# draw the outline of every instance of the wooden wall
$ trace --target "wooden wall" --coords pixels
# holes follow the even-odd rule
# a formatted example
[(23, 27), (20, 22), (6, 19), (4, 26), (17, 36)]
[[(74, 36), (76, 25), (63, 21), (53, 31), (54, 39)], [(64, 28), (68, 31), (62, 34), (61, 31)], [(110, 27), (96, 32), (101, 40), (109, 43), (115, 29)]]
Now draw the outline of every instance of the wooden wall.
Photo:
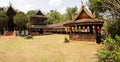
[(70, 34), (69, 37), (70, 41), (71, 40), (84, 41), (96, 42), (96, 35), (94, 34)]

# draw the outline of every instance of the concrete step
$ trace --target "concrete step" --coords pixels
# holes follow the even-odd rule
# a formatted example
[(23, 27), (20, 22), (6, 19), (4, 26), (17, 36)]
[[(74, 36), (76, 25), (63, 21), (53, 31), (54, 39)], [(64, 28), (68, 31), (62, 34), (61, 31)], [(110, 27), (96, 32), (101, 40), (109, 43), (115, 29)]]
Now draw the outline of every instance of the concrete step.
[(3, 35), (8, 36), (13, 36), (14, 35), (14, 31), (8, 31)]

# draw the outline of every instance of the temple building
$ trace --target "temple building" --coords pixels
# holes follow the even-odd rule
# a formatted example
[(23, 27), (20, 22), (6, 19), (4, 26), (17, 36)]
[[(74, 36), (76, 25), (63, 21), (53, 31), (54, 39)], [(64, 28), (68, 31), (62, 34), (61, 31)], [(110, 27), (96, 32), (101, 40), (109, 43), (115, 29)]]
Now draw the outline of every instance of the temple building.
[(11, 5), (10, 5), (7, 10), (6, 13), (9, 19), (8, 22), (7, 30), (10, 31), (14, 31), (16, 25), (15, 24), (13, 20), (13, 18), (16, 14), (16, 12)]
[(48, 28), (47, 24), (47, 20), (48, 18), (44, 16), (42, 12), (39, 10), (35, 15), (31, 17), (30, 22), (31, 26), (29, 28), (29, 34), (32, 35), (36, 35), (43, 34), (46, 28), (47, 29)]
[(14, 31), (17, 26), (15, 24), (13, 20), (13, 19), (17, 12), (16, 13), (15, 8), (14, 10), (12, 6), (11, 3), (9, 7), (3, 8), (3, 9), (6, 13), (6, 14), (8, 17), (8, 21), (7, 25), (4, 29), (4, 31), (3, 35), (8, 36), (14, 35)]
[(104, 21), (102, 20), (100, 20), (94, 17), (96, 16), (90, 12), (85, 6), (86, 5), (82, 5), (78, 13), (78, 14), (73, 20), (69, 22), (64, 24), (64, 26), (69, 27), (69, 30), (68, 31), (70, 32), (69, 37), (70, 40), (74, 40), (85, 41), (97, 41), (97, 43), (99, 38), (100, 40), (100, 36), (101, 28), (103, 25)]

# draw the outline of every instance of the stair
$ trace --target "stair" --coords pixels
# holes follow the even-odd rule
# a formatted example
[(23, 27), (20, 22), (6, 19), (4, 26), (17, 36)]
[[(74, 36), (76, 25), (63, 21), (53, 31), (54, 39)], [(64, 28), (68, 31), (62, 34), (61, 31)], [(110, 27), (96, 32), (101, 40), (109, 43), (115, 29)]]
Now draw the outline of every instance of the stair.
[(14, 36), (14, 31), (8, 31), (3, 35), (8, 36)]

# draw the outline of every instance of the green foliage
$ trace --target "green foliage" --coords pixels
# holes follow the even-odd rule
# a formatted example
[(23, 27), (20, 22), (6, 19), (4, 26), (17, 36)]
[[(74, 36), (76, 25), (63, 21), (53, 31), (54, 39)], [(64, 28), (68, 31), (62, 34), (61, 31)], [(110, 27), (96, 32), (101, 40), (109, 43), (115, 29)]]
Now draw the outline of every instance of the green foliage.
[(102, 7), (102, 4), (103, 0), (89, 0), (89, 4), (90, 8), (92, 11), (96, 10), (100, 12), (102, 12), (106, 9)]
[(106, 22), (105, 27), (109, 35), (112, 35), (110, 36), (115, 37), (115, 35), (120, 35), (119, 31), (120, 33), (120, 23), (119, 19), (120, 21), (119, 17), (118, 19), (114, 18), (112, 18), (107, 21)]
[(119, 0), (108, 0), (110, 1), (106, 0), (89, 0), (89, 4), (90, 8), (94, 11), (95, 9), (97, 17), (97, 18), (101, 18), (99, 14), (100, 13), (104, 13), (107, 9), (109, 13), (106, 14), (110, 14), (110, 18), (109, 16), (110, 20), (109, 18), (108, 21), (107, 20), (105, 26), (108, 33), (109, 34), (113, 37), (115, 37), (116, 33), (118, 35), (120, 35), (119, 31), (120, 33), (120, 20), (119, 22), (120, 18), (120, 8), (119, 7), (120, 3), (117, 2), (120, 2)]
[(4, 28), (7, 26), (8, 22), (8, 18), (6, 14), (3, 10), (3, 8), (0, 8), (0, 35), (4, 33)]
[(106, 25), (107, 31), (112, 37), (115, 37), (115, 35), (120, 35), (120, 32), (119, 34), (120, 30), (120, 20), (119, 22), (120, 18), (120, 7), (119, 9), (120, 3), (117, 2), (120, 2), (119, 0), (108, 0), (110, 1), (104, 0), (104, 5), (105, 3), (106, 7), (110, 8), (111, 18), (109, 18), (106, 24), (108, 25)]
[(50, 12), (45, 15), (49, 18), (48, 23), (51, 24), (61, 22), (63, 20), (62, 16), (59, 12), (55, 10), (51, 10)]
[(77, 7), (71, 7), (73, 8), (68, 7), (66, 10), (66, 13), (64, 15), (64, 20), (73, 20), (71, 19), (77, 15)]
[(24, 38), (27, 39), (33, 39), (33, 36), (32, 35), (28, 35)]
[(64, 38), (64, 42), (67, 43), (69, 43), (69, 39), (68, 38)]
[(5, 12), (1, 9), (0, 10), (0, 29), (2, 29), (7, 26), (8, 20), (8, 18)]
[(32, 10), (31, 10), (27, 12), (26, 16), (28, 20), (29, 22), (31, 17), (32, 16), (36, 14), (36, 11)]
[(62, 14), (55, 10), (52, 10), (48, 13), (45, 15), (49, 18), (48, 23), (51, 24), (56, 23), (63, 22), (67, 21), (72, 20), (72, 17), (75, 17), (77, 13), (77, 7), (75, 7), (69, 8), (69, 6), (66, 10), (66, 13)]
[(14, 23), (16, 24), (19, 29), (19, 34), (21, 35), (22, 30), (24, 30), (24, 36), (25, 34), (25, 29), (28, 22), (26, 15), (22, 12), (18, 12), (14, 18)]
[(120, 8), (119, 9), (120, 2), (119, 4), (120, 1), (118, 0), (108, 0), (110, 1), (106, 0), (102, 0), (104, 1), (103, 4), (106, 5), (104, 6), (109, 8), (109, 12), (111, 15), (111, 16), (108, 20), (107, 22), (106, 20), (105, 27), (107, 31), (110, 36), (104, 39), (104, 43), (102, 44), (104, 44), (104, 48), (99, 51), (98, 56), (99, 62), (120, 62), (120, 32), (119, 34), (120, 30), (120, 20), (119, 22), (120, 18), (120, 10), (119, 12)]
[(26, 27), (30, 27), (31, 26), (30, 22), (30, 18), (36, 14), (36, 11), (35, 10), (31, 10), (27, 12), (26, 15), (28, 22), (26, 23)]
[(31, 25), (32, 24), (28, 21), (26, 24), (26, 27), (30, 27)]
[(95, 14), (97, 18), (102, 19), (103, 18), (101, 14), (99, 13), (103, 13), (107, 10), (109, 9), (107, 7), (103, 5), (104, 0), (89, 0), (89, 7), (92, 12), (96, 11), (94, 12), (97, 14)]
[(22, 12), (18, 12), (14, 18), (14, 23), (20, 28), (22, 28), (26, 27), (26, 23), (28, 22), (26, 15)]
[(116, 35), (115, 38), (108, 37), (106, 38), (105, 39), (103, 43), (104, 44), (104, 48), (101, 49), (98, 53), (98, 62), (120, 62), (120, 36)]

